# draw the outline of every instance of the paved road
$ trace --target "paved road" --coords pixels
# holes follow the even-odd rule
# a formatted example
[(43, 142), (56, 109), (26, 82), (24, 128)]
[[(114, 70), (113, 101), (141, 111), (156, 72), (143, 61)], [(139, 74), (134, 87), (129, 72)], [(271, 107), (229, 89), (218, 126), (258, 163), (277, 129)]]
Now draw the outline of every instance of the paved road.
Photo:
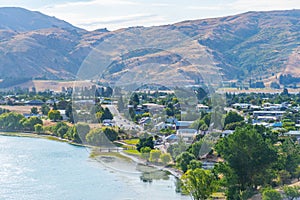
[(107, 107), (113, 115), (114, 116), (113, 120), (115, 121), (116, 126), (118, 126), (126, 130), (135, 130), (142, 131), (143, 129), (143, 127), (139, 125), (138, 125), (122, 116), (117, 109), (115, 105), (106, 105), (103, 107)]

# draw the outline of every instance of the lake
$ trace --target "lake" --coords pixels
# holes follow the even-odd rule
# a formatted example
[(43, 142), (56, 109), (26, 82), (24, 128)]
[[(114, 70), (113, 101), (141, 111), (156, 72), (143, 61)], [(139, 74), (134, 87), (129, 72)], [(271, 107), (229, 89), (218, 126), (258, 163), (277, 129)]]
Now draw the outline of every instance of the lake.
[(166, 200), (170, 199), (175, 200), (186, 200), (191, 198), (182, 195), (175, 192), (176, 188), (175, 184), (176, 180), (173, 176), (164, 175), (162, 180), (152, 180), (152, 182), (145, 182), (141, 180), (142, 173), (136, 170), (122, 170), (124, 163), (120, 165), (120, 169), (115, 170), (89, 157), (90, 153), (88, 149), (84, 147), (80, 147), (61, 142), (38, 138), (0, 136), (0, 199), (11, 200), (39, 200), (43, 199), (48, 200), (68, 199), (77, 200), (110, 200), (114, 199), (121, 200), (138, 200), (142, 199), (157, 200), (161, 199)]

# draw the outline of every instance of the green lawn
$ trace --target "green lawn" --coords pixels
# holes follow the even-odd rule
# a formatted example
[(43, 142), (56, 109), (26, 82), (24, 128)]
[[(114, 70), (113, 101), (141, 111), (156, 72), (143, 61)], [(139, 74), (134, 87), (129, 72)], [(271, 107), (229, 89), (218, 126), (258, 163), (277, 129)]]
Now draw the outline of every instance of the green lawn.
[(136, 139), (132, 139), (124, 140), (123, 142), (129, 145), (134, 145), (138, 144), (139, 140), (138, 138)]
[(140, 156), (142, 154), (140, 152), (134, 149), (130, 149), (128, 150), (124, 150), (125, 153), (132, 155)]

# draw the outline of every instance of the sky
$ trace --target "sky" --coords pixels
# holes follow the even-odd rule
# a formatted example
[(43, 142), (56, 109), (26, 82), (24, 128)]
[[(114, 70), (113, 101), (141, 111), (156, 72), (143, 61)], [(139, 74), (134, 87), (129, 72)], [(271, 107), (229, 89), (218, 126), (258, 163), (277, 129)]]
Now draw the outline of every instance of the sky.
[(205, 18), (218, 17), (237, 14), (249, 11), (262, 11), (277, 10), (300, 9), (300, 5), (299, 0), (186, 0), (188, 1), (180, 0), (43, 0), (39, 1), (35, 0), (0, 0), (0, 7), (22, 7), (30, 10), (39, 11), (45, 14), (59, 18), (81, 28), (88, 30), (93, 30), (103, 28), (111, 30), (135, 26), (148, 26), (169, 24), (186, 20), (201, 19)]

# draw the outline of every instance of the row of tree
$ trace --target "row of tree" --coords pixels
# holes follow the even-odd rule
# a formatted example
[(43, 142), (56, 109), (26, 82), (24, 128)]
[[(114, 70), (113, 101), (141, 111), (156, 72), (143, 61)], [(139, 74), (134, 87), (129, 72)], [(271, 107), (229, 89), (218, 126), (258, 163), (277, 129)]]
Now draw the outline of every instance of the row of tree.
[(35, 130), (35, 126), (38, 124), (42, 125), (43, 123), (43, 121), (37, 117), (31, 117), (27, 119), (22, 115), (17, 113), (11, 112), (7, 112), (9, 113), (4, 113), (0, 115), (0, 128), (1, 130), (10, 131), (33, 131)]

